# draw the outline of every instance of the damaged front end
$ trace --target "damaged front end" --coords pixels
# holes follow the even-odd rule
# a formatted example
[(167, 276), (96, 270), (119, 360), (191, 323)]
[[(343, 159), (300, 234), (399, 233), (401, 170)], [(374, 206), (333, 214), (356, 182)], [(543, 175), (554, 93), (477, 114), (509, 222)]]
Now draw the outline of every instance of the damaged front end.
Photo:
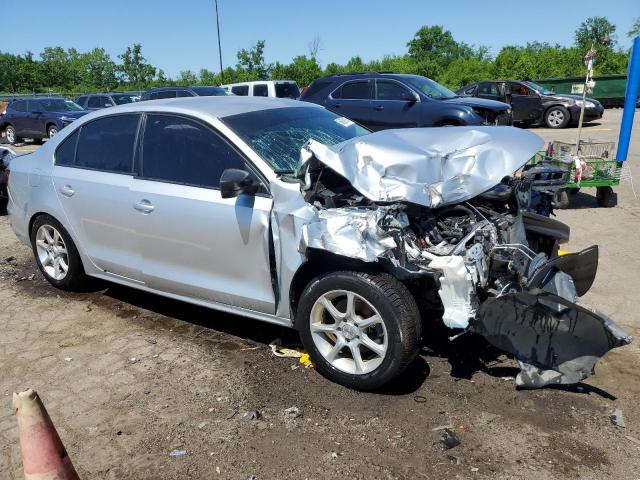
[(568, 226), (528, 210), (534, 185), (529, 175), (513, 176), (540, 148), (543, 141), (531, 133), (511, 128), (462, 127), (458, 128), (394, 130), (379, 132), (329, 147), (312, 140), (303, 148), (301, 163), (297, 173), (306, 202), (314, 211), (301, 227), (300, 254), (314, 248), (365, 262), (378, 262), (402, 279), (429, 278), (437, 290), (445, 326), (477, 333), (518, 360), (522, 369), (516, 380), (520, 387), (535, 388), (546, 385), (576, 383), (593, 373), (595, 362), (610, 349), (629, 343), (632, 338), (605, 316), (574, 303), (589, 290), (595, 276), (598, 258), (597, 246), (572, 255), (558, 256), (558, 245), (569, 240)]

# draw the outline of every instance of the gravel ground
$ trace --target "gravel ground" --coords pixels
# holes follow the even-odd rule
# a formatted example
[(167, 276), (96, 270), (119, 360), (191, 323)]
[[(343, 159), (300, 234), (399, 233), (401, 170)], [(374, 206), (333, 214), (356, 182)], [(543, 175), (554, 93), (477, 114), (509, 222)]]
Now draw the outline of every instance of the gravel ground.
[[(523, 391), (514, 390), (515, 363), (476, 338), (464, 336), (450, 343), (430, 338), (412, 369), (396, 385), (374, 395), (354, 392), (331, 383), (293, 359), (277, 358), (262, 346), (277, 338), (294, 346), (298, 340), (295, 332), (116, 286), (85, 294), (69, 294), (55, 290), (39, 274), (29, 249), (16, 241), (5, 216), (0, 221), (0, 400), (0, 479), (22, 479), (18, 434), (10, 394), (31, 386), (39, 392), (81, 477), (88, 479), (310, 478), (488, 478), (587, 479), (640, 478), (640, 349), (638, 343), (610, 352), (597, 366), (597, 374), (576, 387)], [(598, 243), (601, 248), (601, 262), (595, 285), (582, 301), (608, 314), (637, 338), (640, 331), (640, 311), (634, 302), (639, 270), (640, 200), (634, 198), (629, 181), (618, 187), (619, 207), (600, 210), (590, 190), (575, 195), (571, 209), (557, 213), (572, 229), (571, 251)], [(621, 110), (607, 110), (603, 121), (585, 128), (586, 137), (616, 141)], [(640, 120), (637, 116), (630, 166), (635, 174), (640, 173)], [(462, 444), (446, 451), (441, 447), (442, 425), (453, 429)], [(533, 128), (546, 139), (575, 139), (574, 128), (559, 132)], [(608, 417), (615, 408), (623, 409), (626, 428), (615, 427)], [(301, 411), (297, 418), (286, 417), (285, 409), (295, 406)], [(170, 456), (173, 451), (185, 451), (184, 455)]]

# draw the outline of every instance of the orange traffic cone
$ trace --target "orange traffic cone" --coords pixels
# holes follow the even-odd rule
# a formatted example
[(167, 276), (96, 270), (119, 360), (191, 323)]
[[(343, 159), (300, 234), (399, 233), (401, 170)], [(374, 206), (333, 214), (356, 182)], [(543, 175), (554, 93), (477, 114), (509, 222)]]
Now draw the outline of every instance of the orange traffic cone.
[(13, 394), (13, 406), (16, 411), (19, 429), (21, 450), (25, 480), (80, 480), (50, 418), (37, 393), (32, 388), (18, 394)]

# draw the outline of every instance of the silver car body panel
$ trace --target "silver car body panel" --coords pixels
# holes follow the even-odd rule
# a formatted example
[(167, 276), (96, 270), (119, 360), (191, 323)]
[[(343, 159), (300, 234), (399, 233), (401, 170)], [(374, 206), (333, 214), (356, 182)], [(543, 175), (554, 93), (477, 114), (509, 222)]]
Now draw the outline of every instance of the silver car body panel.
[(490, 189), (520, 168), (541, 149), (544, 143), (540, 137), (530, 132), (512, 127), (459, 127), (455, 128), (416, 128), (385, 130), (330, 146), (311, 140), (303, 150), (301, 170), (313, 157), (344, 177), (365, 197), (374, 202), (390, 202), (405, 201), (432, 208), (466, 201)]

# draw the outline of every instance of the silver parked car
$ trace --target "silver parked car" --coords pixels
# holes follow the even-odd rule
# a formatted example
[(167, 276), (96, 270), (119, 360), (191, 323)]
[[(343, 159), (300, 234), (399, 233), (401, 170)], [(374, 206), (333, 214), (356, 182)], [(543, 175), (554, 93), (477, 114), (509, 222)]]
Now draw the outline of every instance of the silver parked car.
[(9, 214), (16, 236), (31, 245), (39, 268), (51, 285), (68, 290), (80, 289), (90, 276), (239, 315), (296, 328), (319, 371), (336, 382), (358, 389), (376, 389), (397, 377), (418, 354), (423, 321), (440, 321), (455, 331), (477, 333), (519, 360), (522, 369), (517, 384), (527, 387), (577, 382), (591, 374), (597, 359), (612, 348), (629, 343), (630, 337), (603, 315), (574, 304), (592, 285), (597, 266), (597, 247), (558, 257), (558, 244), (568, 239), (569, 228), (557, 221), (525, 211), (533, 193), (527, 176), (509, 177), (542, 147), (536, 135), (509, 127), (474, 127), (390, 130), (373, 133), (316, 105), (288, 100), (228, 97), (202, 97), (135, 103), (94, 112), (74, 122), (36, 152), (11, 159), (9, 179)]

